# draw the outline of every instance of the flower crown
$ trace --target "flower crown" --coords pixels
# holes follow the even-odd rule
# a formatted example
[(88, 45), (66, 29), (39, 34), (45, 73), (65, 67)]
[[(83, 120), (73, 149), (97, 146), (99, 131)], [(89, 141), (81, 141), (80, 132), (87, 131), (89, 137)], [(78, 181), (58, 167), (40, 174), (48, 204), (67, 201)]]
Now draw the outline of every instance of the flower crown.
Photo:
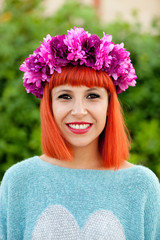
[(68, 31), (68, 35), (59, 35), (51, 37), (49, 34), (44, 40), (38, 48), (27, 58), (25, 60), (19, 69), (24, 72), (23, 83), (26, 89), (27, 93), (33, 93), (37, 98), (42, 98), (44, 89), (45, 83), (50, 81), (51, 76), (56, 70), (59, 74), (63, 70), (60, 68), (69, 65), (67, 64), (77, 65), (77, 64), (86, 66), (94, 69), (95, 70), (100, 70), (104, 71), (112, 78), (113, 82), (116, 87), (117, 93), (120, 93), (128, 88), (128, 86), (135, 86), (137, 77), (135, 74), (135, 70), (131, 62), (130, 56), (130, 52), (126, 51), (123, 43), (119, 44), (114, 44), (112, 41), (112, 36), (104, 33), (104, 36), (100, 39), (97, 35), (92, 35), (84, 30), (83, 28), (75, 28)]

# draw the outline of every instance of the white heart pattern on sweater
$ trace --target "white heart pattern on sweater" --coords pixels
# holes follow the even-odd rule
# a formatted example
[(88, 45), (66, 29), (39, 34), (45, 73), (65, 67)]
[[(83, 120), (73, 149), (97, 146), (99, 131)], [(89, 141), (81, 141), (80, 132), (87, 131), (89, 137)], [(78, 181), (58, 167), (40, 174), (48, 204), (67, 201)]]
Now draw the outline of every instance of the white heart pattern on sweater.
[(105, 210), (99, 210), (93, 213), (88, 219), (84, 226), (80, 229), (77, 222), (72, 214), (64, 207), (60, 205), (52, 205), (45, 209), (45, 210), (39, 218), (33, 231), (32, 240), (126, 240), (123, 228), (120, 222), (117, 218), (112, 212)]

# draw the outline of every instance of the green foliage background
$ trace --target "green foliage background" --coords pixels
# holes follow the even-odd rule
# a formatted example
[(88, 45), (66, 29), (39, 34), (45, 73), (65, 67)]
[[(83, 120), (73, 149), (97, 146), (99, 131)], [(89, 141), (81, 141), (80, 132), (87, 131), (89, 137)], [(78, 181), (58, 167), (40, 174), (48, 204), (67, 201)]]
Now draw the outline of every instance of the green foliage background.
[(113, 35), (113, 41), (116, 43), (124, 42), (126, 47), (131, 53), (131, 58), (136, 70), (138, 77), (136, 88), (131, 88), (119, 96), (124, 110), (126, 122), (132, 138), (132, 145), (130, 161), (136, 164), (141, 164), (146, 166), (153, 170), (160, 179), (160, 124), (159, 120), (160, 114), (160, 32), (158, 20), (154, 20), (152, 26), (151, 33), (142, 33), (140, 25), (135, 17), (135, 23), (131, 24), (119, 19), (111, 24), (102, 25), (93, 9), (83, 5), (74, 0), (70, 1), (66, 1), (66, 3), (55, 15), (48, 17), (43, 17), (43, 9), (40, 5), (40, 0), (6, 0), (3, 10), (0, 15), (0, 180), (6, 170), (15, 163), (31, 156), (41, 154), (40, 131), (39, 100), (32, 96), (27, 94), (24, 88), (22, 79), (23, 73), (19, 71), (19, 66), (24, 60), (34, 49), (38, 47), (43, 39), (48, 33), (53, 35), (66, 33), (67, 29), (76, 26), (81, 26), (93, 34), (98, 34), (101, 38), (104, 32)]

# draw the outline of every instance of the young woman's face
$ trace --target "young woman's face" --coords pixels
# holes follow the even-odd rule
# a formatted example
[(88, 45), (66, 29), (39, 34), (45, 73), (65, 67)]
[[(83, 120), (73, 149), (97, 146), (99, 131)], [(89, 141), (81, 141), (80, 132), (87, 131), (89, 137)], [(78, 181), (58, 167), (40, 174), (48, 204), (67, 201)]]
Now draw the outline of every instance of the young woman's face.
[(71, 144), (72, 147), (83, 147), (94, 142), (98, 143), (98, 139), (105, 126), (106, 122), (107, 113), (108, 105), (108, 94), (106, 89), (98, 87), (90, 88), (83, 86), (77, 87), (73, 87), (69, 85), (61, 85), (52, 89), (52, 108), (54, 117), (57, 124), (63, 136), (67, 142)]

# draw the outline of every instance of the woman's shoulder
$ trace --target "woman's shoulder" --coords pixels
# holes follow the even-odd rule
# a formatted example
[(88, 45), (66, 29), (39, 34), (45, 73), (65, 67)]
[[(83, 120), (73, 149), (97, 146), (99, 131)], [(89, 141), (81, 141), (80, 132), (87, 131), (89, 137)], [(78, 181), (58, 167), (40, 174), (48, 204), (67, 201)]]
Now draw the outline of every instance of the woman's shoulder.
[(21, 161), (13, 165), (6, 171), (2, 180), (3, 182), (7, 182), (9, 181), (11, 182), (17, 180), (22, 176), (24, 177), (26, 176), (34, 170), (37, 164), (36, 164), (38, 159), (35, 155), (34, 157), (29, 158)]
[(135, 173), (136, 177), (140, 178), (138, 179), (144, 179), (142, 180), (152, 182), (154, 181), (159, 182), (157, 177), (156, 175), (152, 170), (145, 166), (139, 165), (134, 165), (133, 168), (134, 172), (133, 170), (133, 176)]
[(160, 185), (159, 180), (155, 173), (152, 170), (145, 166), (139, 165), (134, 165), (134, 166), (128, 169), (128, 174), (126, 174), (126, 176), (128, 180), (128, 182), (132, 183), (135, 187), (140, 188), (148, 192), (149, 191), (158, 191), (160, 195)]

